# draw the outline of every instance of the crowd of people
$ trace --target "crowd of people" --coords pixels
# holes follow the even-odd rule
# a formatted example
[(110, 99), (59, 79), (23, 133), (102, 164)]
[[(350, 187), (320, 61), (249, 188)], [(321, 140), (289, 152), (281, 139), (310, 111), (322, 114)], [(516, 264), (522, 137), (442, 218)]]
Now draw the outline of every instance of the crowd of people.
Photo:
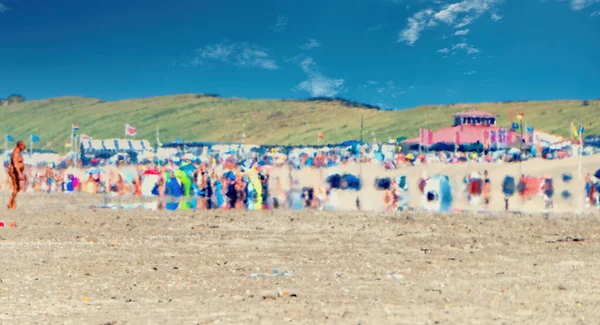
[[(13, 195), (8, 205), (10, 209), (16, 206), (16, 193), (21, 192), (37, 193), (78, 192), (119, 197), (133, 196), (158, 198), (163, 208), (167, 202), (175, 200), (193, 202), (194, 209), (222, 209), (255, 210), (285, 208), (292, 209), (339, 209), (340, 203), (334, 189), (359, 189), (361, 185), (357, 177), (352, 175), (337, 176), (326, 180), (322, 178), (320, 184), (300, 187), (299, 182), (292, 177), (292, 170), (311, 168), (317, 169), (358, 162), (358, 157), (363, 157), (365, 163), (381, 162), (385, 168), (399, 168), (407, 164), (460, 161), (468, 159), (462, 154), (445, 153), (432, 156), (396, 154), (396, 161), (382, 160), (372, 156), (359, 156), (340, 153), (334, 150), (326, 152), (302, 153), (294, 157), (280, 157), (276, 155), (265, 155), (260, 158), (240, 159), (233, 155), (216, 155), (202, 161), (183, 157), (132, 165), (122, 160), (112, 164), (102, 161), (95, 161), (97, 167), (81, 168), (59, 168), (45, 164), (34, 166), (24, 164), (19, 150), (24, 150), (23, 144), (17, 146), (6, 166), (7, 176), (0, 188), (13, 189)], [(405, 176), (395, 178), (375, 179), (375, 188), (380, 191), (384, 209), (388, 211), (400, 211), (409, 209), (408, 182)], [(473, 196), (481, 200), (480, 204), (487, 210), (491, 197), (491, 184), (487, 169), (482, 176), (475, 173), (464, 178), (463, 190), (470, 203)], [(597, 178), (589, 175), (586, 179), (586, 197), (589, 205), (600, 205), (600, 183)], [(543, 180), (540, 185), (547, 207), (551, 208), (553, 191), (551, 181)], [(270, 172), (274, 166), (289, 170), (288, 179), (280, 179), (281, 175), (272, 177)], [(416, 182), (421, 194), (425, 197), (424, 188), (428, 177), (423, 177)], [(491, 162), (490, 155), (475, 158)], [(527, 184), (524, 174), (518, 183)], [(358, 199), (355, 205), (360, 206)], [(526, 191), (520, 188), (518, 192)]]
[[(155, 197), (164, 201), (185, 199), (195, 201), (195, 209), (246, 209), (253, 210), (277, 208), (301, 208), (324, 209), (330, 195), (330, 188), (323, 186), (295, 187), (291, 190), (284, 189), (278, 177), (272, 178), (267, 167), (253, 166), (249, 167), (237, 166), (231, 169), (225, 169), (221, 166), (204, 163), (196, 164), (186, 162), (178, 166), (172, 162), (163, 166), (152, 164), (146, 165), (94, 167), (86, 169), (71, 168), (58, 169), (47, 166), (26, 166), (23, 171), (24, 179), (18, 192), (37, 193), (71, 193), (75, 192), (125, 197), (131, 196), (146, 197)], [(9, 176), (0, 188), (11, 189), (12, 183)]]

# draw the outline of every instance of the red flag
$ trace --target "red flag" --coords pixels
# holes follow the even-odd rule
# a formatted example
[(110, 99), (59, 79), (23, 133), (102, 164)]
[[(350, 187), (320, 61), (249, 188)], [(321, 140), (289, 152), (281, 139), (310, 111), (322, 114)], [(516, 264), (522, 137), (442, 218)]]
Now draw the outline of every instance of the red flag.
[(433, 131), (431, 130), (427, 130), (427, 143), (429, 146), (433, 145)]
[(137, 129), (128, 124), (126, 124), (125, 127), (125, 136), (136, 136), (137, 134)]
[(524, 117), (524, 113), (520, 112), (518, 113), (517, 114), (517, 119), (522, 120)]
[(319, 131), (318, 135), (318, 139), (324, 139), (324, 137), (322, 133), (322, 132)]
[(421, 146), (425, 144), (426, 142), (426, 130), (424, 129), (420, 129), (420, 144)]
[(458, 131), (456, 131), (455, 136), (455, 145), (458, 146), (460, 145), (460, 132)]
[(510, 113), (510, 117), (511, 123), (514, 122), (514, 115), (513, 111), (508, 112)]

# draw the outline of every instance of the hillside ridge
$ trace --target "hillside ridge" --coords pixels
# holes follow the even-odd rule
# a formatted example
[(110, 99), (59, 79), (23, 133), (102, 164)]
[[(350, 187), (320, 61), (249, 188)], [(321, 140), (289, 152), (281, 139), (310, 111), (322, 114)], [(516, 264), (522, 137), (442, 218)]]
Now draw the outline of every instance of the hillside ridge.
[(99, 139), (124, 137), (124, 124), (130, 124), (138, 129), (137, 139), (147, 139), (154, 144), (158, 128), (161, 142), (166, 143), (179, 138), (185, 141), (218, 141), (292, 145), (305, 144), (317, 144), (319, 131), (324, 135), (323, 143), (337, 143), (350, 139), (360, 139), (360, 117), (364, 117), (364, 139), (386, 141), (400, 136), (417, 137), (419, 128), (438, 129), (453, 124), (452, 114), (471, 109), (483, 110), (498, 115), (498, 124), (506, 126), (510, 125), (510, 112), (523, 112), (525, 116), (524, 123), (546, 132), (570, 137), (570, 123), (581, 124), (586, 128), (586, 134), (600, 133), (600, 120), (596, 116), (600, 109), (600, 100), (570, 100), (495, 102), (470, 104), (425, 105), (399, 110), (385, 110), (342, 99), (319, 99), (297, 100), (226, 98), (210, 94), (176, 94), (172, 95), (112, 101), (91, 97), (66, 96), (40, 100), (32, 100), (0, 107), (0, 131), (17, 139), (29, 140), (29, 134), (36, 134), (40, 139), (40, 143), (35, 143), (34, 147), (64, 152), (71, 133), (71, 124), (79, 124), (81, 133)]

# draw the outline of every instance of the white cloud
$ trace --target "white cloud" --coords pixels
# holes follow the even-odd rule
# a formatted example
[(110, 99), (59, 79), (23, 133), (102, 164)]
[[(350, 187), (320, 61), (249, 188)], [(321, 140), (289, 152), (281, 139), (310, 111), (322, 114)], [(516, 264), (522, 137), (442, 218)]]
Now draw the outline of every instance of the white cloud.
[(470, 29), (465, 29), (463, 30), (458, 30), (453, 34), (456, 35), (467, 35), (470, 31)]
[(240, 67), (255, 67), (267, 70), (274, 70), (279, 68), (274, 60), (267, 52), (267, 50), (256, 45), (245, 42), (238, 43), (222, 42), (217, 44), (207, 45), (194, 51), (195, 55), (185, 61), (181, 65), (185, 67), (194, 67), (204, 65), (208, 62), (218, 62), (232, 65)]
[(427, 9), (417, 13), (412, 17), (408, 18), (408, 27), (403, 30), (400, 34), (399, 41), (402, 42), (406, 42), (410, 46), (414, 45), (414, 44), (420, 37), (421, 32), (426, 28), (429, 22), (429, 18), (434, 14), (433, 10)]
[(595, 11), (591, 13), (590, 16), (591, 17), (593, 17), (600, 16), (600, 11)]
[(469, 25), (473, 22), (473, 18), (467, 16), (463, 18), (462, 21), (454, 26), (456, 28), (463, 28)]
[(436, 51), (439, 53), (449, 53), (450, 51), (450, 49), (446, 48), (444, 48)]
[(470, 14), (477, 17), (490, 10), (494, 8), (499, 3), (503, 0), (464, 0), (459, 2), (446, 5), (445, 7), (434, 15), (436, 19), (450, 25), (454, 24), (460, 14)]
[(467, 75), (472, 75), (476, 73), (476, 71), (472, 70), (470, 71), (468, 71), (463, 74)]
[(480, 50), (464, 42), (463, 43), (455, 44), (452, 48), (452, 50), (464, 50), (469, 54), (481, 53), (480, 52)]
[[(496, 10), (496, 6), (504, 0), (463, 0), (456, 2), (442, 5), (442, 2), (435, 2), (440, 6), (437, 10), (427, 9), (420, 11), (408, 18), (406, 28), (400, 32), (398, 41), (407, 43), (409, 46), (413, 46), (416, 41), (420, 38), (422, 32), (426, 29), (436, 27), (440, 22), (454, 27), (460, 29), (472, 23), (474, 19), (489, 11)], [(600, 1), (600, 0), (585, 0), (588, 1)], [(496, 16), (492, 17), (501, 17), (494, 13)]]
[(332, 97), (336, 96), (340, 92), (345, 81), (342, 79), (334, 79), (328, 78), (317, 72), (313, 75), (309, 77), (309, 79), (302, 82), (293, 89), (299, 91), (304, 91), (310, 93), (314, 97)]
[(571, 0), (570, 3), (571, 8), (576, 11), (584, 9), (596, 3), (600, 3), (600, 0)]
[(203, 48), (197, 49), (196, 52), (200, 54), (199, 58), (210, 60), (215, 60), (220, 61), (227, 62), (235, 50), (235, 44), (229, 44), (225, 43), (216, 44), (212, 45), (208, 45)]
[(304, 91), (309, 93), (314, 97), (333, 97), (343, 91), (344, 79), (335, 79), (326, 77), (320, 72), (318, 67), (311, 57), (301, 55), (291, 59), (299, 64), (303, 72), (307, 73), (308, 79), (302, 82), (292, 89), (295, 91)]
[(288, 21), (289, 20), (287, 16), (283, 15), (278, 15), (277, 18), (277, 20), (275, 24), (268, 29), (271, 30), (271, 31), (280, 33), (284, 32), (286, 27), (287, 27)]
[(0, 1), (0, 13), (10, 11), (10, 8), (4, 4), (3, 5), (2, 1)]
[(267, 70), (274, 70), (278, 69), (278, 67), (274, 60), (269, 57), (268, 53), (261, 49), (257, 47), (252, 47), (244, 46), (241, 50), (236, 57), (235, 65), (241, 66), (256, 67)]
[(503, 17), (495, 13), (492, 13), (491, 18), (494, 21), (498, 21), (502, 19)]
[(306, 50), (307, 50), (320, 47), (321, 46), (319, 42), (316, 39), (310, 38), (308, 42), (300, 47), (301, 49)]
[[(390, 80), (385, 82), (381, 82), (370, 80), (366, 82), (366, 84), (359, 87), (360, 88), (365, 88), (371, 91), (373, 91), (379, 95), (384, 96), (388, 96), (392, 98), (397, 98), (405, 93), (404, 89), (396, 85), (394, 81)], [(410, 88), (413, 89), (414, 87)]]

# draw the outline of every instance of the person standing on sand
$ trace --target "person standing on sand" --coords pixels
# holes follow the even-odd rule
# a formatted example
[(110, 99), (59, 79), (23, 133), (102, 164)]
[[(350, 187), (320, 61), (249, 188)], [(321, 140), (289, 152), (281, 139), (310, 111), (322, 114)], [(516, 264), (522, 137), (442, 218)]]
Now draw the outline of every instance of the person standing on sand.
[(26, 147), (23, 141), (18, 141), (15, 148), (12, 153), (10, 157), (10, 162), (8, 168), (8, 174), (11, 180), (13, 189), (12, 194), (7, 206), (10, 209), (16, 209), (16, 198), (18, 193), (22, 188), (22, 183), (25, 179), (23, 172), (25, 168), (22, 152), (26, 149)]
[(485, 170), (484, 173), (483, 195), (485, 209), (487, 210), (490, 202), (491, 190), (491, 182), (487, 170)]

